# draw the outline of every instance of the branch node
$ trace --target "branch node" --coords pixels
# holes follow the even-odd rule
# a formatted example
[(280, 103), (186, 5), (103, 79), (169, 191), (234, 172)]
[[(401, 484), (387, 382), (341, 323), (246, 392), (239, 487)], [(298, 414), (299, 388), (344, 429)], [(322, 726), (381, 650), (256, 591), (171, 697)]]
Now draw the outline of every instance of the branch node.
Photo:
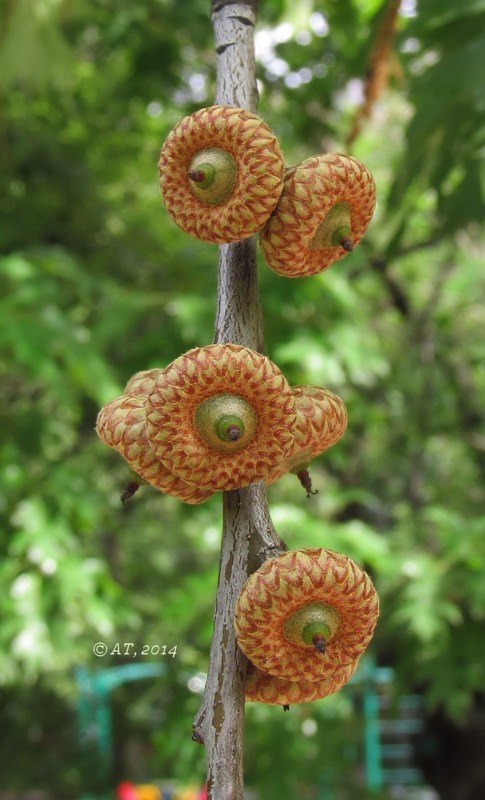
[(222, 55), (229, 47), (237, 45), (236, 44), (236, 42), (228, 42), (228, 43), (221, 45), (216, 48), (216, 54), (218, 55)]
[(243, 15), (229, 15), (228, 19), (232, 19), (236, 20), (242, 24), (249, 26), (253, 26), (254, 28), (254, 24), (253, 22), (250, 18), (242, 16)]
[(202, 745), (204, 745), (204, 738), (202, 734), (197, 730), (195, 724), (193, 725), (192, 734), (192, 740)]

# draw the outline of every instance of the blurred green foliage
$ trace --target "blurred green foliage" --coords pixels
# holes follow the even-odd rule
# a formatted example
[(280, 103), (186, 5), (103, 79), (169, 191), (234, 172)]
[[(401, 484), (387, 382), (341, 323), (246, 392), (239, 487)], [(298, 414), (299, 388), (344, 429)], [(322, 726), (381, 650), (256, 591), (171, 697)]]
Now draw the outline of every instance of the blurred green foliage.
[[(190, 740), (191, 722), (200, 698), (187, 682), (206, 668), (217, 577), (221, 510), (217, 495), (201, 507), (188, 507), (147, 487), (124, 509), (118, 499), (129, 474), (117, 456), (95, 440), (95, 413), (139, 369), (165, 365), (187, 348), (211, 342), (216, 294), (216, 247), (189, 238), (170, 221), (160, 202), (156, 163), (163, 138), (184, 114), (213, 102), (215, 69), (208, 0), (30, 0), (11, 0), (0, 7), (0, 162), (3, 190), (0, 196), (0, 416), (3, 433), (0, 457), (0, 678), (2, 779), (11, 790), (35, 785), (72, 798), (88, 788), (90, 771), (76, 755), (74, 667), (114, 666), (121, 657), (94, 658), (91, 648), (96, 641), (178, 645), (168, 676), (156, 684), (130, 685), (115, 692), (116, 776), (143, 780), (156, 774), (202, 781), (205, 755)], [(485, 468), (485, 335), (483, 257), (485, 107), (483, 97), (485, 5), (477, 0), (404, 2), (392, 53), (397, 67), (355, 144), (354, 152), (375, 174), (379, 198), (376, 218), (360, 248), (328, 272), (309, 279), (284, 280), (260, 264), (267, 351), (293, 383), (323, 384), (341, 395), (349, 410), (349, 429), (344, 439), (313, 467), (313, 483), (320, 493), (309, 502), (291, 475), (268, 489), (276, 529), (291, 547), (326, 546), (346, 552), (373, 573), (383, 612), (373, 647), (379, 662), (395, 667), (398, 690), (421, 692), (430, 708), (440, 707), (463, 725), (485, 683), (485, 511), (483, 503)], [(304, 3), (262, 0), (256, 38), (261, 113), (279, 137), (289, 164), (323, 149), (344, 150), (383, 9), (383, 0), (310, 0)], [(349, 766), (362, 741), (350, 694), (282, 713), (280, 708), (249, 706), (247, 732), (247, 781), (266, 797), (315, 796), (311, 790), (330, 769), (345, 795), (358, 779)], [(151, 730), (151, 749), (140, 761), (123, 759), (125, 741), (146, 739)], [(318, 723), (316, 736), (302, 736), (301, 724), (310, 717)], [(42, 770), (33, 755), (41, 746)]]

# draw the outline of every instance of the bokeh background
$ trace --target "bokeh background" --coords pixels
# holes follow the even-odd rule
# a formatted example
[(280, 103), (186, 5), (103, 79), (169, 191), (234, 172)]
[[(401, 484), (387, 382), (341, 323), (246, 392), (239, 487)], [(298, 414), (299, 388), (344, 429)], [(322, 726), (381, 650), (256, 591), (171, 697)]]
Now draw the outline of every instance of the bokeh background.
[[(166, 365), (185, 350), (212, 341), (216, 293), (217, 247), (188, 237), (169, 219), (160, 199), (157, 170), (159, 148), (171, 128), (187, 113), (214, 102), (215, 66), (209, 0), (5, 0), (0, 6), (0, 554), (0, 797), (4, 800), (60, 800), (111, 797), (119, 780), (202, 786), (206, 753), (191, 740), (191, 723), (199, 704), (210, 642), (221, 524), (221, 497), (192, 508), (145, 486), (124, 509), (118, 498), (130, 475), (119, 457), (96, 440), (95, 416), (136, 370)], [(293, 707), (286, 715), (278, 707), (247, 705), (245, 772), (249, 796), (266, 800), (413, 797), (431, 797), (443, 800), (481, 800), (485, 794), (485, 508), (485, 335), (484, 292), (485, 4), (479, 0), (386, 1), (380, 0), (261, 0), (256, 39), (261, 114), (280, 139), (288, 166), (321, 151), (351, 152), (372, 170), (378, 187), (378, 211), (365, 239), (356, 251), (318, 277), (287, 280), (259, 264), (267, 352), (292, 383), (316, 383), (341, 395), (349, 411), (349, 429), (342, 441), (312, 465), (316, 495), (309, 501), (293, 475), (268, 488), (272, 518), (289, 547), (325, 546), (348, 553), (372, 574), (381, 598), (382, 614), (361, 681), (327, 700)], [(394, 743), (407, 745), (391, 764), (382, 750), (377, 764), (375, 749), (411, 703), (414, 721)], [(132, 665), (159, 665), (122, 683), (120, 669)], [(107, 643), (105, 657), (92, 653), (97, 642)]]

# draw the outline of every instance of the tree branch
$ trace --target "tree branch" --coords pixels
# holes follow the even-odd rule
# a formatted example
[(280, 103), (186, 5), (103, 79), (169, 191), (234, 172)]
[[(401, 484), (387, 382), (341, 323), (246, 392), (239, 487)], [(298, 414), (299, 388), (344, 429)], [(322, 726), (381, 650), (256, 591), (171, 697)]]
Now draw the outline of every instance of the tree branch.
[[(208, 761), (208, 800), (243, 800), (243, 750), (246, 659), (237, 645), (234, 629), (234, 611), (236, 600), (247, 577), (270, 555), (276, 555), (287, 549), (276, 533), (270, 518), (264, 482), (260, 482), (241, 489), (223, 493), (223, 525), (220, 566), (208, 676), (201, 705), (193, 725), (193, 738), (206, 746)], [(214, 342), (236, 343), (263, 352), (263, 327), (257, 280), (256, 240), (252, 237), (233, 244), (220, 245), (219, 251), (218, 292)], [(217, 59), (217, 78), (216, 103), (240, 107), (254, 112), (257, 104), (253, 31), (256, 20), (257, 0), (242, 2), (227, 2), (212, 0), (212, 13)]]
[(268, 513), (264, 483), (258, 483), (239, 490), (223, 493), (223, 530), (219, 576), (209, 668), (202, 703), (193, 725), (193, 738), (206, 746), (208, 761), (208, 800), (243, 800), (243, 782), (244, 694), (247, 660), (237, 646), (234, 629), (234, 607), (241, 589), (249, 574), (269, 555), (278, 555), (286, 549), (273, 527)]
[(263, 348), (263, 325), (257, 278), (256, 245), (255, 238), (253, 237), (232, 244), (223, 244), (219, 248), (218, 295), (214, 338), (215, 342), (230, 342), (237, 343), (261, 352)]
[(258, 95), (255, 76), (254, 31), (258, 2), (254, 0), (243, 0), (239, 2), (224, 2), (224, 0), (212, 0), (212, 19), (215, 39), (216, 61), (216, 103), (239, 107), (253, 112), (257, 109)]

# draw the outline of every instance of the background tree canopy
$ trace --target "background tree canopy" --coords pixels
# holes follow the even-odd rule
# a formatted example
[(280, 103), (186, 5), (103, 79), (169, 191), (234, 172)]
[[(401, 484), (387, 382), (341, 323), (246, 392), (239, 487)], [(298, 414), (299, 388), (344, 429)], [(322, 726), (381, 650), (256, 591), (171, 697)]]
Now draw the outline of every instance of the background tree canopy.
[[(205, 754), (190, 741), (191, 722), (199, 701), (195, 677), (206, 669), (217, 575), (221, 504), (218, 496), (191, 508), (146, 486), (125, 510), (118, 497), (129, 476), (122, 460), (97, 441), (93, 428), (97, 412), (137, 370), (165, 365), (186, 350), (212, 341), (216, 288), (216, 247), (190, 238), (171, 222), (160, 201), (156, 164), (162, 141), (183, 115), (213, 102), (215, 66), (208, 0), (11, 0), (0, 7), (0, 154), (3, 191), (0, 195), (0, 411), (2, 426), (0, 516), (0, 754), (2, 789), (49, 789), (54, 797), (75, 797), (100, 785), (75, 748), (76, 667), (115, 666), (130, 658), (92, 655), (95, 641), (177, 645), (176, 656), (162, 659), (167, 671), (158, 681), (121, 687), (113, 697), (116, 731), (113, 779), (164, 776), (202, 782)], [(378, 212), (360, 248), (328, 271), (309, 279), (283, 280), (261, 263), (260, 278), (268, 353), (292, 383), (316, 383), (340, 394), (349, 409), (349, 427), (344, 439), (313, 466), (313, 483), (320, 493), (308, 502), (293, 475), (268, 488), (273, 521), (290, 547), (325, 546), (345, 552), (371, 571), (381, 598), (381, 618), (372, 649), (378, 663), (395, 669), (395, 691), (423, 695), (427, 728), (418, 760), (441, 797), (475, 800), (484, 793), (485, 645), (485, 433), (484, 196), (485, 99), (485, 3), (481, 0), (430, 0), (421, 3), (374, 0), (261, 0), (256, 38), (261, 114), (279, 138), (289, 165), (322, 150), (351, 152), (372, 170), (378, 187)], [(246, 751), (247, 784), (266, 798), (314, 796), (323, 769), (332, 769), (344, 793), (356, 779), (344, 747), (360, 746), (359, 714), (350, 692), (296, 708), (282, 718), (281, 709), (249, 704)], [(135, 758), (127, 753), (127, 741), (151, 746)], [(312, 719), (313, 735), (302, 735), (302, 723)]]

